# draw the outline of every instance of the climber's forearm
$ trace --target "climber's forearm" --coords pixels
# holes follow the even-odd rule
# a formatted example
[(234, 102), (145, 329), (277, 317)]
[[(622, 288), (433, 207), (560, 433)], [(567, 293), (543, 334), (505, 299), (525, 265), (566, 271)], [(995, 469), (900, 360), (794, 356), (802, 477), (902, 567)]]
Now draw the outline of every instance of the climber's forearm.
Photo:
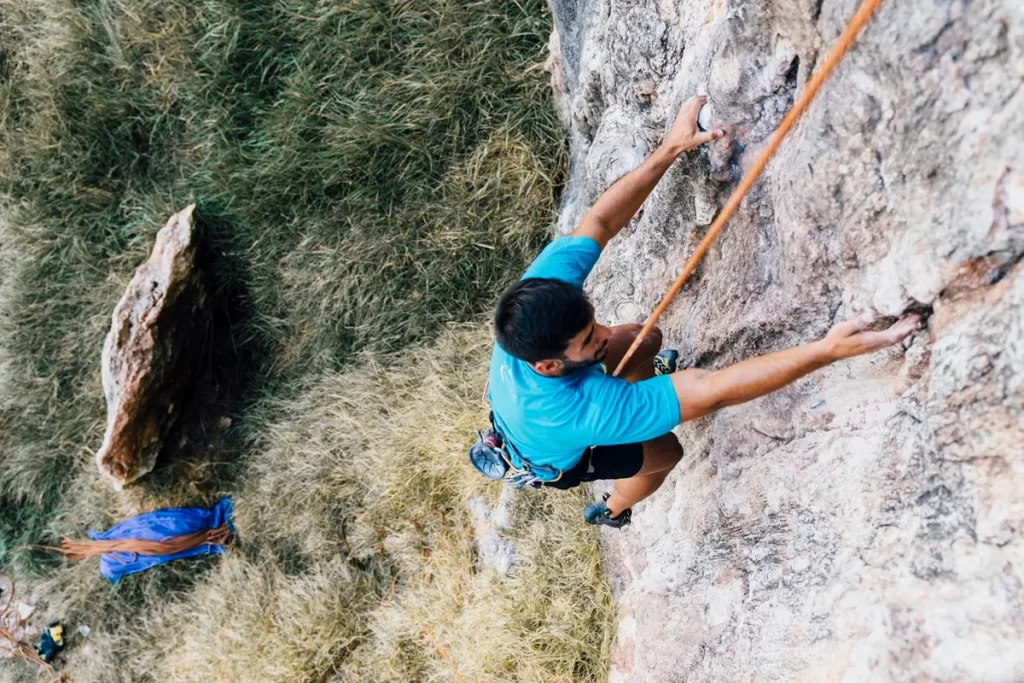
[(668, 145), (662, 145), (638, 167), (620, 179), (607, 190), (584, 216), (578, 228), (570, 234), (587, 236), (594, 239), (602, 249), (632, 218), (682, 150), (676, 150)]
[(673, 385), (679, 400), (681, 422), (706, 415), (721, 408), (746, 402), (780, 389), (801, 377), (834, 361), (836, 357), (829, 344), (823, 340), (766, 355), (746, 360), (719, 371), (684, 370), (672, 374)]
[(685, 421), (706, 415), (720, 408), (746, 402), (776, 390), (815, 370), (838, 360), (871, 353), (902, 342), (917, 328), (921, 320), (919, 314), (910, 314), (902, 317), (886, 329), (870, 330), (875, 317), (867, 311), (854, 319), (835, 325), (822, 340), (767, 355), (746, 360), (719, 371), (685, 370), (674, 373), (671, 377), (680, 408), (680, 420)]

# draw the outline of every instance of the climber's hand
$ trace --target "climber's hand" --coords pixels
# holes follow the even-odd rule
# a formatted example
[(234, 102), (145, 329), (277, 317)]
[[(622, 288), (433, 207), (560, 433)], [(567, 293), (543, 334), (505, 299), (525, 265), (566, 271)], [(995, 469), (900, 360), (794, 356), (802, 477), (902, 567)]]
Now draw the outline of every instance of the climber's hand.
[(867, 311), (853, 320), (841, 323), (835, 326), (822, 341), (828, 350), (829, 355), (835, 360), (843, 359), (876, 351), (885, 347), (901, 342), (917, 328), (921, 317), (917, 314), (906, 315), (886, 329), (877, 331), (866, 330), (874, 320), (874, 315)]
[(721, 138), (726, 133), (721, 129), (715, 129), (704, 132), (700, 131), (697, 124), (697, 118), (702, 106), (707, 102), (707, 96), (695, 96), (683, 104), (672, 127), (666, 137), (664, 143), (677, 156), (702, 144)]
[(582, 218), (580, 224), (569, 235), (587, 237), (594, 240), (601, 249), (633, 218), (658, 182), (680, 154), (701, 144), (721, 137), (725, 133), (720, 130), (701, 132), (697, 126), (697, 117), (701, 107), (707, 101), (707, 97), (695, 97), (683, 105), (675, 123), (665, 138), (665, 142), (638, 166), (615, 182), (609, 189), (604, 192)]

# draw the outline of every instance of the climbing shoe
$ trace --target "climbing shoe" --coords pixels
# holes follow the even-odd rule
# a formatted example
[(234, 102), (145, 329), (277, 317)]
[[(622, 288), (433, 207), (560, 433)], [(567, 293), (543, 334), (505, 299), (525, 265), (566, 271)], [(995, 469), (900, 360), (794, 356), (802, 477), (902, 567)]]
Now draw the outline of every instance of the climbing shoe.
[(621, 528), (631, 523), (631, 509), (626, 509), (616, 517), (612, 517), (607, 507), (606, 502), (611, 495), (605, 492), (601, 502), (586, 506), (583, 513), (584, 519), (588, 525), (605, 525), (614, 528)]
[(660, 351), (654, 358), (655, 375), (658, 376), (674, 373), (677, 368), (677, 364), (679, 353), (675, 350), (669, 349)]

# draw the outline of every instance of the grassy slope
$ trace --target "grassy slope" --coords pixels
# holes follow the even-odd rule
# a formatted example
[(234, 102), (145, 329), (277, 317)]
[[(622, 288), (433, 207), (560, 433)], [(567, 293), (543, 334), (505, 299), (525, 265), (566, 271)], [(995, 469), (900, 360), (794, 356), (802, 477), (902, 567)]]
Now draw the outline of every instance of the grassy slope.
[[(517, 500), (523, 569), (512, 580), (477, 571), (464, 500), (484, 491), (461, 462), (464, 443), (479, 420), (486, 341), (481, 332), (451, 331), (450, 322), (481, 320), (498, 292), (537, 251), (551, 218), (565, 156), (539, 65), (548, 28), (542, 1), (349, 0), (334, 2), (0, 0), (0, 541), (8, 545), (52, 541), (157, 506), (210, 503), (224, 492), (235, 496), (244, 546), (225, 560), (173, 564), (107, 587), (91, 562), (69, 567), (23, 553), (0, 553), (0, 564), (36, 590), (49, 614), (92, 626), (93, 636), (70, 657), (78, 680), (443, 680), (452, 676), (442, 648), (467, 680), (593, 680), (603, 675), (610, 602), (596, 565), (592, 536), (577, 528), (578, 500), (567, 496)], [(183, 448), (142, 484), (117, 497), (100, 480), (91, 461), (105, 420), (97, 363), (110, 312), (167, 215), (197, 200), (211, 247), (207, 259), (222, 308), (195, 428), (182, 434)], [(477, 638), (491, 642), (498, 653), (483, 658)]]

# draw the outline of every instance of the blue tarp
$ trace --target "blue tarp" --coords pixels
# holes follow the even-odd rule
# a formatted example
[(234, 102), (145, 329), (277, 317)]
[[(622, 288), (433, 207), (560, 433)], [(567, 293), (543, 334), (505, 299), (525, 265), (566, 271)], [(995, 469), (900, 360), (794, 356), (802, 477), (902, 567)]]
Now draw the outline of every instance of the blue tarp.
[[(230, 498), (223, 498), (214, 508), (173, 508), (151, 511), (126, 520), (103, 532), (88, 531), (91, 540), (113, 540), (136, 539), (163, 541), (171, 537), (212, 529), (227, 523), (233, 534), (234, 530), (230, 523), (231, 503)], [(183, 558), (210, 553), (219, 554), (224, 552), (225, 546), (217, 544), (205, 544), (192, 549), (168, 555), (149, 556), (126, 552), (115, 552), (102, 555), (100, 561), (100, 573), (114, 584), (121, 578), (126, 575), (142, 571), (159, 564)]]

